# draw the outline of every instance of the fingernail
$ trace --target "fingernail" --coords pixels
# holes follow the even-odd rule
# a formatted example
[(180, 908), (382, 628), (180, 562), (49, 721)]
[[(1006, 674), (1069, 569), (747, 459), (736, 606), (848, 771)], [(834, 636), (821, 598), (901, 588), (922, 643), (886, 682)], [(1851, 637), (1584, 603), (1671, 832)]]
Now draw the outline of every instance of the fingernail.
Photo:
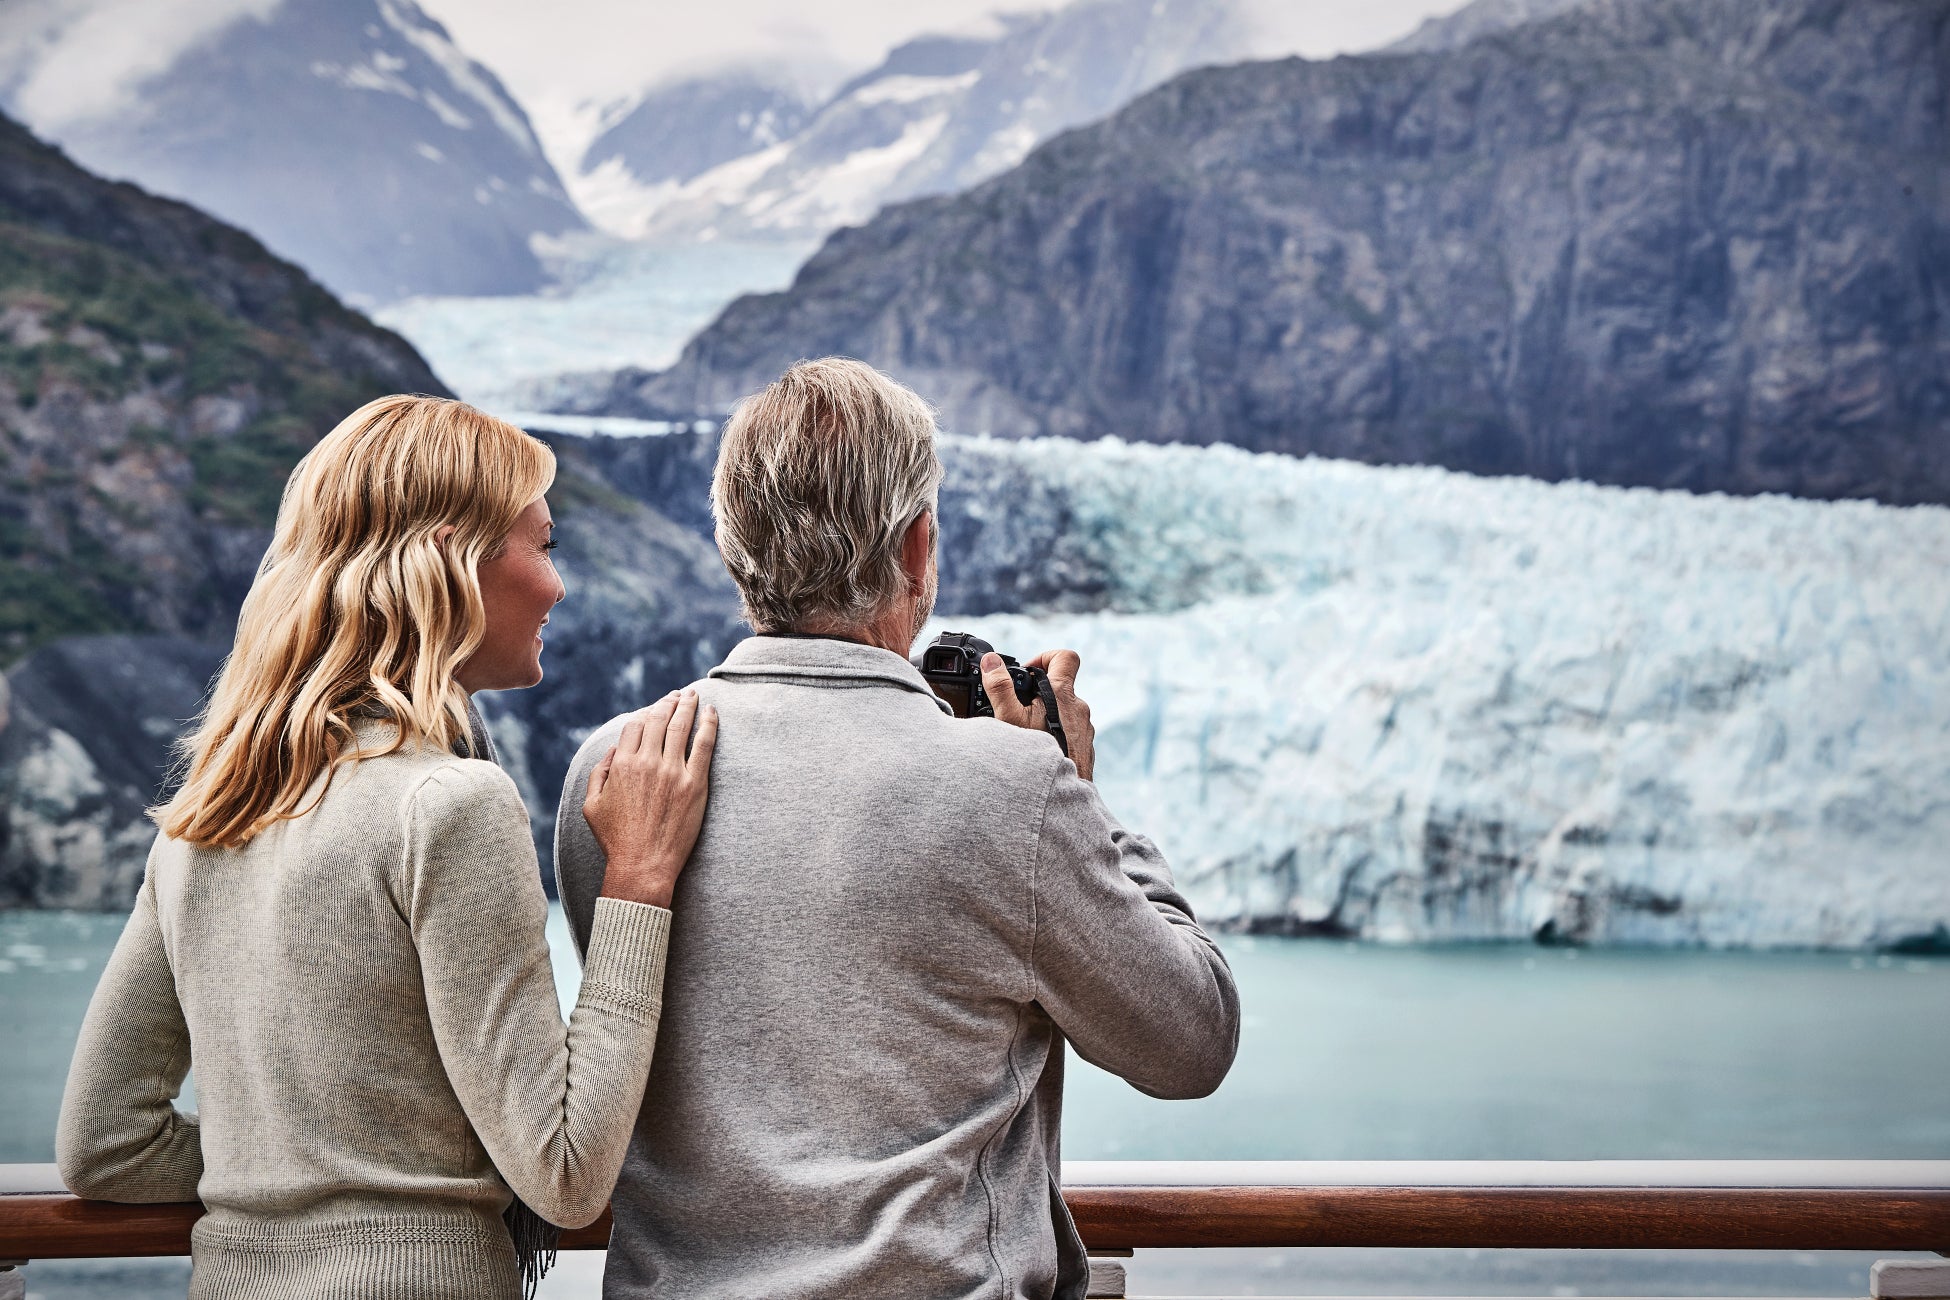
[(1000, 665), (1001, 661), (999, 654), (991, 651), (982, 657), (980, 665), (984, 672)]

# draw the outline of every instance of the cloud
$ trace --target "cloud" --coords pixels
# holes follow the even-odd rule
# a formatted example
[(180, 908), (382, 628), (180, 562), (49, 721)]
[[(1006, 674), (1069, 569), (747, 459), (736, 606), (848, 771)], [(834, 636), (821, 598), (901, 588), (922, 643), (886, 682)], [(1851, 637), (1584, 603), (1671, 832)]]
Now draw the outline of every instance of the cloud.
[(128, 108), (134, 91), (146, 78), (166, 70), (185, 52), (240, 18), (268, 16), (283, 0), (7, 0), (0, 21), (0, 83), (12, 111), (37, 131), (48, 134)]

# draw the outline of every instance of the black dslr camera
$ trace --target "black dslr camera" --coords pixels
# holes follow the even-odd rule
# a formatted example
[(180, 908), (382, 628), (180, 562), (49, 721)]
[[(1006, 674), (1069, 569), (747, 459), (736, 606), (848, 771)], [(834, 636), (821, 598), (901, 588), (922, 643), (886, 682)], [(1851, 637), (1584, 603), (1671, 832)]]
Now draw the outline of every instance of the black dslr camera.
[[(924, 649), (919, 665), (922, 676), (957, 717), (994, 717), (994, 710), (983, 686), (980, 664), (983, 656), (995, 649), (988, 643), (971, 634), (944, 632)], [(1044, 729), (1053, 736), (1065, 757), (1070, 753), (1047, 672), (1038, 667), (1022, 667), (1015, 658), (1003, 654), (1018, 702), (1027, 707), (1040, 699), (1044, 707)]]

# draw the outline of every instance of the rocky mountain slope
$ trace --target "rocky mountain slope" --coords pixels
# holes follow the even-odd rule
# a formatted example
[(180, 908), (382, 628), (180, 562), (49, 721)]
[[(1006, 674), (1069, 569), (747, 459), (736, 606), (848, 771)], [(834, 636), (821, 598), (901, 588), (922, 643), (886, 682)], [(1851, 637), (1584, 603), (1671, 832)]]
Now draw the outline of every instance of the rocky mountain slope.
[[(533, 240), (585, 228), (520, 108), (490, 71), (470, 59), (412, 0), (272, 0), (225, 22), (94, 110), (55, 96), (36, 79), (69, 76), (92, 45), (124, 39), (120, 24), (82, 21), (79, 6), (42, 5), (45, 30), (7, 32), (16, 56), (0, 85), (0, 102), (93, 170), (184, 199), (247, 230), (343, 295), (382, 302), (417, 293), (486, 294), (531, 291), (544, 280)], [(154, 0), (180, 8), (186, 25), (197, 16), (193, 0)]]
[(1184, 75), (1101, 123), (1046, 144), (1018, 168), (965, 194), (904, 204), (832, 237), (786, 292), (738, 300), (663, 374), (625, 373), (583, 409), (658, 417), (722, 411), (801, 355), (846, 352), (890, 369), (941, 403), (948, 426), (967, 432), (1180, 441), (1612, 483), (1909, 501), (1950, 501), (1950, 141), (1946, 137), (1950, 2), (1939, 0), (1594, 0), (1566, 14), (1440, 52), (1221, 67)]
[(1390, 47), (1393, 52), (1410, 53), (1452, 49), (1481, 37), (1556, 16), (1575, 8), (1586, 0), (1474, 0), (1453, 13), (1428, 18), (1412, 33)]
[(1247, 57), (1255, 34), (1233, 4), (1211, 0), (1084, 0), (1043, 16), (1015, 18), (993, 39), (926, 37), (899, 47), (880, 66), (846, 84), (790, 133), (674, 185), (669, 165), (649, 152), (594, 150), (577, 188), (609, 227), (621, 233), (659, 238), (802, 239), (865, 220), (886, 202), (962, 189), (1016, 164), (1037, 144), (1062, 130), (1107, 114), (1139, 93), (1188, 68)]
[(187, 207), (90, 175), (10, 121), (0, 119), (0, 512), (0, 653), (11, 659), (56, 636), (119, 630), (221, 640), (254, 572), (286, 473), (315, 439), (357, 404), (388, 391), (444, 391), (410, 345), (343, 306), (296, 267), (274, 258), (253, 238)]
[[(0, 733), (0, 905), (126, 907), (153, 832), (141, 811), (159, 793), (171, 741), (198, 707), (266, 543), (284, 480), (297, 459), (347, 412), (383, 392), (445, 390), (410, 345), (351, 310), (249, 236), (181, 204), (90, 175), (16, 125), (0, 118), (0, 652), (12, 701)], [(518, 777), (532, 794), (565, 770), (576, 732), (694, 675), (719, 655), (736, 608), (713, 551), (695, 536), (607, 486), (568, 450), (553, 495), (563, 541), (561, 568), (579, 599), (555, 621), (549, 686), (489, 705)], [(553, 787), (534, 804), (552, 812)]]

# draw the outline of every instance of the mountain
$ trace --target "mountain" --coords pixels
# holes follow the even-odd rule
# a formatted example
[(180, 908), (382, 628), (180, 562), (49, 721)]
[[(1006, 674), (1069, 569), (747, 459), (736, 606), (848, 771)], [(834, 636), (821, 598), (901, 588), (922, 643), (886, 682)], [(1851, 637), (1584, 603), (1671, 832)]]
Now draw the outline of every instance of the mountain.
[(654, 88), (614, 118), (582, 155), (573, 184), (579, 205), (595, 222), (627, 235), (634, 232), (656, 200), (645, 195), (671, 191), (724, 163), (770, 147), (794, 135), (804, 124), (812, 108), (796, 89), (747, 69), (712, 77), (687, 79)]
[(786, 292), (738, 299), (663, 373), (622, 372), (582, 410), (658, 417), (720, 412), (801, 356), (845, 352), (889, 369), (941, 404), (947, 425), (960, 431), (1207, 443), (1541, 478), (1898, 501), (1950, 501), (1950, 146), (1945, 123), (1950, 14), (1947, 0), (1593, 0), (1569, 13), (1441, 52), (1257, 64), (1190, 72), (1102, 122), (1047, 143), (1016, 169), (961, 195), (904, 203), (829, 239)]
[[(585, 228), (519, 106), (490, 72), (469, 58), (412, 0), (270, 0), (208, 31), (159, 70), (134, 73), (121, 95), (35, 114), (55, 96), (41, 81), (69, 74), (78, 55), (56, 60), (50, 51), (99, 43), (106, 57), (121, 34), (112, 23), (84, 22), (77, 6), (58, 7), (37, 41), (15, 32), (16, 64), (4, 102), (91, 169), (181, 198), (248, 230), (343, 295), (377, 303), (415, 294), (500, 294), (532, 291), (544, 281), (535, 241)], [(188, 0), (158, 0), (178, 7), (186, 24), (197, 8)]]
[(609, 165), (602, 204), (613, 230), (664, 239), (801, 239), (865, 220), (887, 202), (963, 189), (1016, 164), (1038, 143), (1067, 128), (1100, 117), (1165, 79), (1192, 66), (1244, 58), (1254, 42), (1251, 27), (1229, 3), (1212, 0), (1084, 0), (1045, 16), (1013, 18), (995, 38), (926, 37), (899, 47), (878, 67), (846, 84), (790, 134), (673, 185), (674, 169), (646, 153), (633, 153), (623, 164), (634, 181), (626, 185), (613, 156), (591, 152), (592, 166)]
[(58, 635), (120, 631), (222, 640), (265, 544), (285, 474), (312, 442), (358, 404), (392, 390), (443, 392), (439, 381), (405, 341), (346, 308), (297, 268), (272, 256), (255, 239), (179, 203), (92, 176), (9, 120), (0, 119), (0, 515), (0, 654), (9, 660)]
[[(12, 122), (0, 118), (0, 661), (8, 665), (0, 719), (0, 906), (126, 907), (154, 832), (141, 811), (160, 794), (170, 743), (194, 714), (232, 635), (237, 608), (256, 572), (289, 470), (319, 437), (365, 400), (394, 391), (445, 391), (407, 342), (369, 321), (246, 234), (182, 204), (92, 176)], [(563, 574), (579, 599), (552, 622), (553, 666), (547, 687), (486, 705), (523, 787), (548, 815), (579, 726), (585, 728), (695, 676), (727, 643), (736, 603), (709, 544), (611, 488), (567, 447), (553, 493)]]

